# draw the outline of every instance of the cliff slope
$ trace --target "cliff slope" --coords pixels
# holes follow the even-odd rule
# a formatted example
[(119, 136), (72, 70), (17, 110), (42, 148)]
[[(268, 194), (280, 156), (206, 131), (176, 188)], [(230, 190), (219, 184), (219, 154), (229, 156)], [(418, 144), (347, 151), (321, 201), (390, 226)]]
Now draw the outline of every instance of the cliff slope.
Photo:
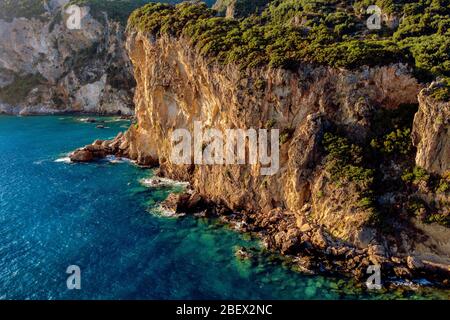
[(65, 12), (64, 5), (69, 1), (51, 1), (36, 8), (25, 7), (28, 11), (18, 12), (16, 17), (3, 17), (0, 21), (0, 102), (0, 112), (12, 114), (39, 114), (69, 112), (79, 112), (129, 115), (133, 113), (132, 97), (135, 84), (130, 63), (124, 48), (124, 27), (118, 22), (108, 18), (107, 14), (94, 18), (85, 7), (81, 10), (80, 29), (68, 29), (66, 22), (69, 17)]
[[(198, 204), (200, 198), (221, 208), (216, 211), (228, 221), (237, 221), (242, 230), (258, 232), (268, 247), (297, 257), (301, 269), (338, 270), (361, 276), (368, 264), (381, 264), (386, 272), (402, 277), (418, 276), (447, 278), (450, 271), (450, 236), (449, 221), (450, 184), (448, 148), (449, 134), (447, 88), (445, 81), (439, 81), (430, 86), (417, 80), (415, 67), (400, 60), (365, 63), (375, 51), (381, 56), (394, 58), (392, 49), (384, 47), (357, 53), (361, 65), (341, 67), (352, 59), (318, 61), (305, 53), (293, 65), (291, 58), (283, 59), (283, 68), (276, 66), (280, 52), (266, 58), (253, 43), (260, 40), (258, 32), (249, 42), (227, 47), (240, 29), (239, 24), (251, 23), (246, 20), (221, 20), (203, 6), (184, 4), (176, 7), (150, 4), (131, 16), (126, 45), (132, 63), (137, 84), (135, 96), (137, 123), (113, 141), (98, 142), (76, 152), (72, 158), (91, 158), (110, 153), (129, 157), (141, 164), (159, 166), (159, 175), (190, 182), (195, 194), (188, 199)], [(186, 129), (193, 133), (195, 121), (201, 123), (203, 128), (224, 132), (228, 129), (280, 129), (280, 169), (273, 175), (261, 175), (261, 165), (233, 165), (175, 164), (171, 156), (173, 145), (171, 134), (178, 129)], [(234, 61), (236, 53), (247, 45), (254, 60)], [(318, 56), (337, 46), (320, 46)], [(230, 27), (223, 38), (211, 31), (220, 28), (221, 32)], [(311, 261), (304, 257), (312, 254), (325, 260)], [(348, 47), (346, 53), (352, 58), (352, 48)], [(185, 196), (173, 201), (186, 201)]]

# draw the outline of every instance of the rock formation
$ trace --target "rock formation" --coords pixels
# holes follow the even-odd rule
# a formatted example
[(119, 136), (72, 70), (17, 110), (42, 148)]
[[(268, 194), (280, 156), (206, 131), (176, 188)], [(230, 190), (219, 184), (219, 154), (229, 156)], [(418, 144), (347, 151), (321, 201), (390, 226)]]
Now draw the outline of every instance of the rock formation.
[(0, 102), (0, 113), (17, 114), (39, 114), (69, 112), (78, 112), (112, 114), (119, 113), (129, 115), (133, 113), (132, 97), (135, 84), (130, 63), (124, 48), (124, 27), (117, 22), (111, 20), (105, 15), (103, 19), (98, 20), (92, 17), (84, 7), (80, 29), (69, 29), (66, 24), (66, 18), (63, 5), (68, 1), (51, 1), (43, 14), (29, 19), (21, 17), (15, 18), (10, 21), (0, 20)]
[[(198, 51), (186, 37), (167, 34), (152, 34), (129, 28), (126, 47), (133, 66), (137, 85), (134, 99), (137, 122), (124, 134), (111, 141), (99, 142), (76, 151), (72, 156), (73, 160), (95, 158), (108, 154), (128, 157), (143, 165), (159, 166), (159, 174), (170, 179), (188, 181), (192, 188), (189, 194), (171, 197), (165, 205), (178, 212), (190, 206), (192, 199), (201, 199), (207, 213), (215, 214), (242, 231), (257, 233), (268, 248), (295, 257), (301, 270), (337, 271), (362, 276), (369, 264), (380, 264), (387, 274), (410, 278), (414, 276), (439, 279), (445, 286), (450, 271), (449, 182), (445, 175), (449, 165), (448, 148), (449, 135), (448, 104), (435, 101), (413, 75), (412, 69), (405, 64), (399, 63), (350, 70), (304, 62), (290, 70), (265, 66), (242, 69), (235, 63), (223, 64), (213, 62)], [(195, 122), (200, 122), (204, 129), (214, 128), (221, 132), (231, 129), (278, 129), (280, 133), (280, 167), (277, 174), (266, 176), (260, 174), (261, 165), (225, 165), (175, 164), (172, 158), (173, 145), (172, 134), (177, 128), (193, 132)], [(404, 142), (399, 127), (378, 146), (376, 124), (387, 127), (392, 119), (386, 117), (376, 120), (380, 114), (393, 114), (408, 105), (419, 108), (412, 128), (414, 144), (417, 148), (416, 164), (413, 174), (408, 171), (414, 163), (411, 155), (415, 152), (408, 134)], [(345, 139), (335, 140), (335, 150), (329, 150), (324, 143), (329, 132), (340, 133)], [(333, 152), (339, 155), (344, 150), (346, 159), (331, 159)], [(388, 154), (400, 147), (398, 154)], [(379, 186), (373, 187), (374, 179)]]
[(450, 170), (450, 102), (437, 101), (428, 95), (431, 89), (424, 89), (419, 96), (419, 111), (414, 118), (413, 143), (417, 148), (416, 163), (417, 165), (437, 174), (443, 175)]

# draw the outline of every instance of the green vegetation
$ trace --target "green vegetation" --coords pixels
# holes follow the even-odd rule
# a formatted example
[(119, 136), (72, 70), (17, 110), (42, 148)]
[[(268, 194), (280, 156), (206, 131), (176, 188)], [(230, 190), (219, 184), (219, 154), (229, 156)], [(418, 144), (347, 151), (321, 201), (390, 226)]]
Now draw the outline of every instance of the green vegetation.
[(286, 128), (288, 129), (284, 129), (280, 134), (280, 144), (282, 145), (291, 140), (295, 130), (291, 128)]
[(449, 101), (450, 99), (450, 77), (447, 77), (443, 79), (442, 80), (437, 87), (433, 89), (430, 95), (431, 97), (438, 101)]
[(411, 184), (417, 184), (421, 182), (423, 182), (428, 183), (430, 176), (426, 170), (420, 167), (417, 166), (412, 169), (406, 169), (401, 177), (404, 182)]
[(397, 129), (391, 132), (380, 139), (374, 138), (371, 142), (371, 146), (375, 149), (380, 151), (383, 153), (393, 155), (409, 155), (413, 147), (411, 137), (411, 129), (407, 128)]
[(406, 208), (408, 213), (409, 214), (422, 220), (425, 218), (427, 210), (426, 207), (426, 203), (422, 200), (418, 198), (413, 198), (408, 201)]
[(19, 103), (26, 98), (32, 89), (45, 82), (45, 78), (44, 78), (39, 74), (35, 75), (30, 75), (16, 76), (14, 81), (10, 84), (0, 89), (0, 100), (9, 104), (14, 105)]
[(402, 61), (411, 63), (421, 77), (450, 76), (450, 0), (383, 0), (375, 1), (384, 11), (403, 18), (398, 27), (390, 29), (385, 24), (380, 31), (369, 31), (365, 24), (367, 17), (365, 8), (374, 1), (324, 0), (276, 0), (271, 2), (260, 15), (253, 15), (240, 19), (228, 19), (216, 16), (216, 12), (201, 4), (183, 3), (176, 6), (157, 4), (149, 4), (133, 12), (129, 20), (129, 27), (156, 34), (167, 33), (173, 36), (184, 36), (189, 38), (203, 56), (207, 56), (220, 63), (239, 63), (243, 68), (269, 64), (274, 67), (293, 68), (303, 61), (328, 65), (336, 67), (355, 68), (365, 65), (376, 65)]
[(449, 171), (441, 178), (440, 178), (436, 188), (436, 193), (443, 193), (450, 192), (450, 171)]
[(44, 13), (45, 11), (44, 5), (46, 1), (44, 0), (2, 0), (0, 3), (0, 19), (2, 19), (10, 22), (15, 18), (21, 17), (30, 18), (34, 17), (38, 17)]
[(450, 216), (440, 213), (436, 213), (434, 214), (430, 214), (430, 215), (426, 217), (425, 222), (428, 223), (437, 223), (443, 226), (450, 227)]
[(329, 132), (324, 134), (323, 143), (325, 149), (327, 153), (326, 170), (331, 174), (331, 178), (334, 182), (342, 185), (351, 182), (355, 183), (358, 187), (361, 196), (359, 206), (365, 208), (369, 208), (373, 207), (373, 193), (372, 188), (374, 180), (374, 170), (363, 167), (363, 152), (362, 148), (349, 142), (347, 138), (339, 136)]

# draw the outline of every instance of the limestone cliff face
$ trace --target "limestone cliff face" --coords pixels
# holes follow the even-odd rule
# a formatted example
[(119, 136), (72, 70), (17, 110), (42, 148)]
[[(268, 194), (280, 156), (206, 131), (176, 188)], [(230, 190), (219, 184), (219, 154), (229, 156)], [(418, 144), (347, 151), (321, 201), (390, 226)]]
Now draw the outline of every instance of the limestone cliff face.
[(131, 66), (124, 47), (123, 27), (105, 17), (104, 21), (98, 21), (85, 11), (80, 30), (69, 30), (66, 25), (63, 10), (59, 3), (54, 2), (44, 15), (32, 19), (16, 18), (9, 22), (0, 19), (0, 113), (20, 114), (31, 114), (73, 112), (118, 113), (129, 115), (133, 113), (132, 99), (134, 83)]
[(419, 112), (415, 115), (413, 131), (413, 144), (417, 147), (416, 164), (432, 172), (442, 175), (450, 171), (450, 102), (438, 102), (429, 95), (430, 89), (424, 89), (419, 96)]
[[(205, 197), (235, 210), (264, 213), (276, 208), (280, 208), (297, 216), (300, 228), (307, 222), (318, 224), (339, 239), (360, 246), (366, 246), (376, 238), (375, 231), (365, 226), (370, 214), (355, 204), (356, 190), (332, 187), (328, 182), (330, 178), (323, 169), (323, 151), (320, 142), (324, 131), (331, 126), (337, 126), (358, 140), (363, 141), (368, 132), (371, 117), (377, 108), (396, 108), (401, 104), (417, 102), (417, 95), (421, 88), (406, 66), (400, 64), (353, 71), (342, 70), (319, 66), (303, 65), (296, 72), (277, 69), (262, 68), (244, 72), (234, 65), (220, 66), (210, 63), (195, 52), (186, 40), (163, 37), (156, 39), (137, 32), (130, 32), (126, 45), (134, 68), (137, 85), (135, 98), (137, 122), (126, 134), (122, 147), (133, 158), (144, 164), (159, 164), (162, 173), (171, 178), (190, 181), (193, 187)], [(205, 128), (225, 129), (276, 128), (284, 135), (280, 148), (280, 170), (274, 176), (261, 176), (259, 165), (176, 165), (171, 162), (171, 132), (182, 127), (193, 132), (194, 121), (201, 121)]]

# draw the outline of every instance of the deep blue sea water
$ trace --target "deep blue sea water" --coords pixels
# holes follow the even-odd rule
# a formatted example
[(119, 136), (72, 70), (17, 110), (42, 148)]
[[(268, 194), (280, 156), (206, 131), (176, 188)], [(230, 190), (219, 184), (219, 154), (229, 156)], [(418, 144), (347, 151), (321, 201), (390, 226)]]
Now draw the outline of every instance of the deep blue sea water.
[[(235, 256), (236, 246), (259, 247), (257, 242), (237, 233), (214, 221), (194, 218), (165, 218), (152, 213), (154, 205), (165, 198), (171, 190), (152, 190), (141, 184), (141, 179), (151, 176), (151, 170), (145, 170), (128, 163), (101, 162), (93, 164), (72, 164), (62, 161), (69, 151), (98, 139), (112, 138), (129, 124), (125, 121), (106, 122), (107, 129), (97, 129), (95, 124), (81, 122), (79, 117), (59, 116), (37, 117), (20, 117), (0, 116), (0, 299), (297, 299), (418, 298), (448, 298), (448, 292), (426, 289), (415, 291), (396, 291), (368, 294), (364, 289), (348, 280), (302, 275), (292, 271), (272, 257), (263, 255), (254, 263), (238, 260)], [(66, 284), (68, 265), (78, 265), (81, 269), (81, 290), (68, 290)]]

